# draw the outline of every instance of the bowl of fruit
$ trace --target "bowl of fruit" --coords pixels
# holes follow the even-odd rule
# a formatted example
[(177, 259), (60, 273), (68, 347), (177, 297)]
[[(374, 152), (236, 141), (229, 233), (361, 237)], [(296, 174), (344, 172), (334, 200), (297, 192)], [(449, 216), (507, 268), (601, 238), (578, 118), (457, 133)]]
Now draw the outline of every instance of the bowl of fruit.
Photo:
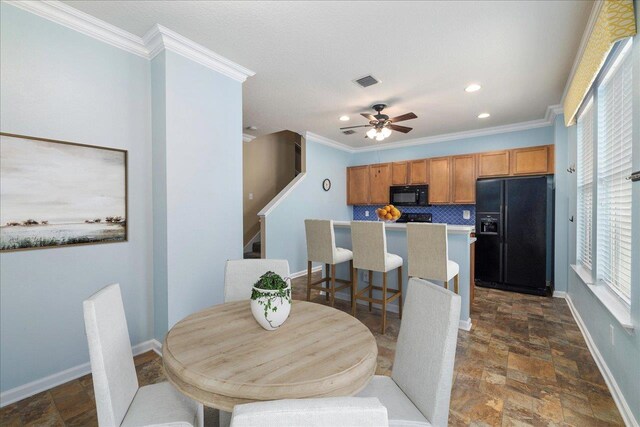
[(401, 217), (401, 213), (395, 206), (391, 205), (387, 205), (383, 207), (376, 209), (376, 213), (379, 220), (390, 223), (397, 221)]

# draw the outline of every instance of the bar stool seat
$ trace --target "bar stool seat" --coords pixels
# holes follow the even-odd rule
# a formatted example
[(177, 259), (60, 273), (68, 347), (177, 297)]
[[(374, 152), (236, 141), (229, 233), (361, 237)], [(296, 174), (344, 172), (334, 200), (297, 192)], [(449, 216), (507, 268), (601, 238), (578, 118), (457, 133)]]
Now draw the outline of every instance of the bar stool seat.
[[(353, 268), (353, 252), (347, 249), (336, 247), (335, 240), (335, 233), (332, 220), (321, 220), (307, 219), (305, 222), (305, 227), (307, 246), (308, 271), (307, 272), (307, 302), (311, 297), (311, 290), (315, 290), (325, 292), (325, 296), (332, 306), (334, 306), (336, 292), (349, 287), (352, 300), (353, 296), (352, 279)], [(325, 277), (313, 282), (311, 279), (313, 262), (320, 262), (325, 264)], [(349, 280), (340, 279), (336, 277), (336, 265), (344, 262), (350, 262), (349, 271), (350, 276)], [(336, 287), (336, 282), (342, 284)], [(325, 283), (326, 287), (322, 287), (322, 283)]]
[[(380, 304), (382, 309), (382, 335), (386, 331), (386, 305), (397, 298), (399, 307), (399, 317), (402, 318), (402, 273), (403, 259), (398, 255), (387, 252), (385, 228), (384, 223), (369, 221), (351, 221), (352, 242), (354, 258), (353, 263), (353, 284), (352, 315), (356, 316), (356, 303), (358, 299), (368, 302), (370, 312), (373, 303)], [(364, 289), (358, 289), (357, 269), (368, 270), (369, 283)], [(387, 280), (388, 272), (396, 268), (398, 272), (398, 289), (387, 288)], [(382, 286), (373, 285), (373, 271), (382, 273)], [(380, 299), (373, 297), (373, 291), (380, 291), (382, 295)]]
[(351, 250), (343, 248), (337, 247), (336, 246), (336, 251), (334, 257), (335, 264), (338, 264), (344, 262), (351, 261), (353, 258), (353, 253)]

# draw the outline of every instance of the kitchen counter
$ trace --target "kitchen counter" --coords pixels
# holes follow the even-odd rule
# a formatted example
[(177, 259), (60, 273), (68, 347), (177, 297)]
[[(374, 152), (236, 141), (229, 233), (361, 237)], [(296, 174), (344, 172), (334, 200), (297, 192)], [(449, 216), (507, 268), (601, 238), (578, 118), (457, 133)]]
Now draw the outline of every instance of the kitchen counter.
[[(457, 263), (460, 267), (459, 278), (459, 293), (462, 299), (459, 327), (465, 330), (470, 330), (471, 326), (470, 312), (471, 290), (471, 255), (470, 246), (476, 239), (470, 235), (475, 231), (475, 226), (457, 225), (448, 225), (448, 245), (449, 259)], [(406, 223), (386, 223), (385, 227), (387, 234), (387, 251), (402, 257), (404, 261), (403, 270), (403, 289), (406, 290), (408, 265), (406, 234)], [(351, 249), (351, 244), (350, 221), (334, 221), (336, 240), (336, 246)], [(348, 265), (338, 265), (338, 277), (349, 277)], [(390, 274), (388, 278), (388, 287), (397, 289), (397, 274)], [(364, 287), (368, 280), (367, 273), (359, 270), (358, 282)], [(374, 273), (374, 284), (380, 284), (382, 280), (381, 273)], [(388, 310), (394, 312), (399, 310), (395, 301), (387, 306)], [(349, 300), (348, 292), (338, 296)], [(450, 289), (453, 289), (453, 280), (450, 280)]]
[[(475, 226), (459, 225), (451, 225), (447, 224), (447, 230), (449, 234), (469, 234), (475, 231)], [(384, 227), (388, 230), (406, 230), (407, 223), (399, 223), (386, 223)], [(350, 227), (350, 221), (334, 221), (334, 227)]]

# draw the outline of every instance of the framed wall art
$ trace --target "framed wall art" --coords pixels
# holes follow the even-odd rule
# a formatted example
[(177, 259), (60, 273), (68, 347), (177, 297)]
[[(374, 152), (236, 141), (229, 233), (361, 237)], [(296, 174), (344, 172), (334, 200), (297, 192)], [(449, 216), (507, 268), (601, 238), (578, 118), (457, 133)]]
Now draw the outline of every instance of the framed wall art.
[(104, 243), (127, 241), (127, 151), (123, 150), (5, 133), (0, 133), (0, 251), (9, 251)]

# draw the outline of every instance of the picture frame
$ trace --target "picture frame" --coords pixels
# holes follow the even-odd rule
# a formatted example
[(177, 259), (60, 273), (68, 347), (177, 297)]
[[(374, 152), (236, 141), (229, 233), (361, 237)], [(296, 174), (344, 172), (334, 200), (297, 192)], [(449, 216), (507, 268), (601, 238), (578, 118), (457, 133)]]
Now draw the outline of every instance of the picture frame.
[(128, 150), (8, 133), (0, 132), (0, 223), (0, 252), (7, 252), (75, 246), (127, 242), (129, 234), (128, 213)]

